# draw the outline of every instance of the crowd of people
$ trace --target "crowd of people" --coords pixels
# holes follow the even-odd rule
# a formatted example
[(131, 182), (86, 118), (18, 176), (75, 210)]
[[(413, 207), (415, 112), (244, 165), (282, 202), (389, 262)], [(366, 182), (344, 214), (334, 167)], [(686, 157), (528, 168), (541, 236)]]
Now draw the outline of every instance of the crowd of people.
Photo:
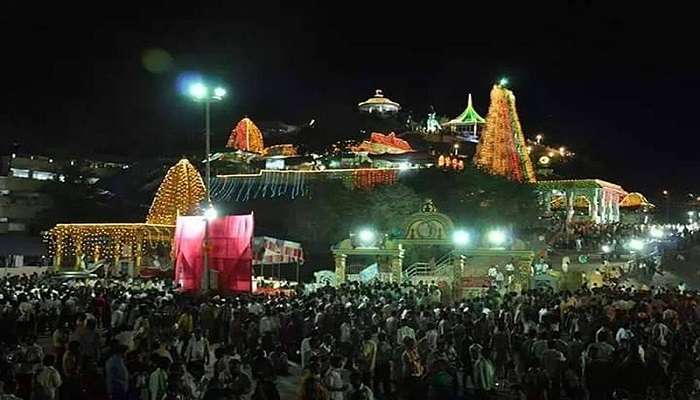
[(480, 296), (448, 304), (437, 286), (383, 283), (363, 284), (356, 283), (322, 287), (313, 292), (281, 297), (250, 295), (194, 297), (179, 293), (167, 282), (153, 279), (145, 281), (98, 280), (67, 282), (23, 276), (0, 281), (0, 399), (128, 399), (151, 400), (176, 399), (281, 399), (278, 379), (298, 381), (298, 392), (291, 395), (301, 400), (446, 399), (488, 399), (504, 396), (531, 400), (653, 398), (693, 399), (698, 397), (700, 358), (700, 304), (698, 294), (658, 288), (643, 291), (613, 286), (556, 293), (545, 288), (517, 293), (488, 289)]

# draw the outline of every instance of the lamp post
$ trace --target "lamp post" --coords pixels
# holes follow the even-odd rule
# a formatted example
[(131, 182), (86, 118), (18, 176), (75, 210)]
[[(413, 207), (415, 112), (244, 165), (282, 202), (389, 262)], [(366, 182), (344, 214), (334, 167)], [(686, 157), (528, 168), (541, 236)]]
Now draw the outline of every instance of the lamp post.
[(189, 86), (189, 94), (195, 102), (203, 102), (205, 106), (205, 190), (208, 207), (204, 214), (204, 218), (205, 226), (203, 244), (204, 248), (203, 261), (203, 281), (202, 290), (206, 291), (210, 289), (209, 252), (209, 221), (216, 218), (216, 211), (212, 206), (210, 194), (210, 186), (211, 170), (210, 166), (211, 148), (211, 121), (210, 108), (212, 102), (221, 101), (226, 94), (226, 90), (221, 87), (216, 87), (212, 90), (203, 83), (199, 82)]
[(662, 192), (665, 201), (665, 205), (666, 223), (670, 223), (670, 194), (669, 190), (665, 189)]

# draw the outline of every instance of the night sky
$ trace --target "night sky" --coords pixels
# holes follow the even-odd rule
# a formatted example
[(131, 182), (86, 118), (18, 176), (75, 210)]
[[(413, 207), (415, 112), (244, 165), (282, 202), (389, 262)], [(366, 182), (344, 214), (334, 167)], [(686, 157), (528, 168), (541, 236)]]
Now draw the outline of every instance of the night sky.
[[(509, 76), (526, 136), (543, 133), (549, 142), (565, 145), (599, 165), (599, 171), (585, 173), (622, 184), (626, 189), (644, 191), (652, 198), (664, 187), (678, 192), (700, 191), (695, 181), (699, 172), (696, 93), (699, 85), (693, 13), (658, 2), (646, 10), (639, 2), (588, 1), (518, 2), (519, 8), (500, 1), (490, 9), (476, 2), (422, 3), (353, 2), (341, 7), (334, 3), (287, 2), (283, 5), (261, 1), (189, 2), (189, 6), (176, 6), (174, 2), (149, 2), (134, 7), (125, 2), (100, 3), (91, 7), (27, 5), (22, 9), (5, 8), (0, 18), (4, 55), (3, 105), (0, 118), (3, 145), (18, 141), (23, 152), (140, 157), (199, 151), (202, 111), (178, 93), (176, 81), (186, 73), (197, 72), (224, 82), (232, 95), (224, 102), (215, 105), (213, 127), (219, 138), (224, 138), (235, 122), (246, 115), (257, 121), (278, 120), (297, 125), (316, 118), (319, 136), (332, 128), (343, 137), (344, 122), (356, 112), (355, 106), (378, 88), (421, 119), (432, 104), (441, 115), (456, 116), (465, 106), (467, 93), (472, 92), (478, 112), (486, 116), (490, 86), (501, 76)], [(164, 71), (148, 71), (143, 62), (145, 51), (156, 48), (167, 52), (172, 59)]]

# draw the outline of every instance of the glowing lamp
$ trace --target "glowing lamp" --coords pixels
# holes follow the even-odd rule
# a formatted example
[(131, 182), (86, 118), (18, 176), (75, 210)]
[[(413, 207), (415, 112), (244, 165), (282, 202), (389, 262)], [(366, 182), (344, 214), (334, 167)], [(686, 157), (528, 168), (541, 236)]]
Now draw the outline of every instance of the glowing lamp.
[(214, 98), (218, 99), (222, 99), (226, 94), (227, 92), (224, 88), (218, 87), (214, 89)]
[(195, 83), (190, 86), (188, 91), (190, 95), (194, 98), (198, 100), (204, 99), (207, 95), (208, 90), (206, 86), (202, 83)]
[(374, 232), (370, 229), (363, 229), (358, 233), (358, 237), (360, 241), (363, 245), (371, 245), (374, 241), (376, 236)]
[(452, 236), (453, 243), (457, 246), (463, 246), (469, 243), (469, 234), (467, 231), (463, 230), (455, 230)]
[(509, 81), (506, 77), (504, 77), (499, 80), (499, 85), (504, 87), (508, 85)]
[(488, 233), (487, 238), (490, 243), (496, 246), (499, 246), (504, 244), (507, 238), (506, 233), (501, 230), (493, 230), (489, 232)]
[(610, 246), (611, 245), (605, 244), (601, 246), (601, 249), (603, 253), (610, 253), (612, 251), (612, 247)]
[(205, 219), (209, 220), (209, 221), (213, 220), (217, 218), (218, 214), (217, 210), (212, 206), (210, 206), (205, 210), (204, 215)]

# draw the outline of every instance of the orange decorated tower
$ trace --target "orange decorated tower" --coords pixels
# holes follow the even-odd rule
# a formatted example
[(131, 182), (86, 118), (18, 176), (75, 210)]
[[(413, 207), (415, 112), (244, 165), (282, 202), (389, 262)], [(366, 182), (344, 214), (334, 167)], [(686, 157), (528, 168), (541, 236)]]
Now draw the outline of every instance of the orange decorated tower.
[(262, 134), (258, 127), (253, 122), (253, 121), (246, 117), (238, 122), (230, 134), (226, 147), (249, 152), (261, 154), (264, 150), (264, 147)]
[(486, 126), (477, 145), (474, 161), (475, 165), (491, 174), (503, 176), (511, 180), (522, 182), (535, 182), (536, 179), (532, 163), (529, 156), (515, 105), (515, 97), (513, 93), (500, 84), (493, 86), (490, 96), (491, 102), (486, 120)]

